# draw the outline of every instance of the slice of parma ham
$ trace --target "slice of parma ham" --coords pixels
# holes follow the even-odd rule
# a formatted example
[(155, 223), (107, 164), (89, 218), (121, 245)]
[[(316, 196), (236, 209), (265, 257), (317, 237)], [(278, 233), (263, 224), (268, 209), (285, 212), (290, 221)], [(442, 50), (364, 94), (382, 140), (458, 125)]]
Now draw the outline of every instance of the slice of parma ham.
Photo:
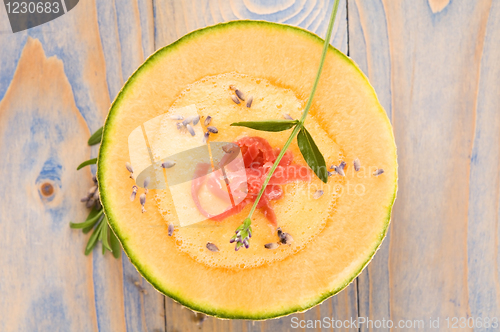
[[(234, 177), (230, 179), (233, 185), (246, 181), (246, 186), (245, 197), (236, 204), (232, 205), (222, 213), (215, 215), (209, 214), (201, 205), (198, 194), (202, 185), (206, 185), (210, 192), (219, 197), (222, 197), (224, 192), (223, 183), (216, 174), (221, 172), (214, 172), (206, 176), (210, 165), (206, 164), (198, 164), (195, 173), (195, 178), (192, 182), (191, 189), (192, 197), (200, 213), (206, 217), (213, 220), (221, 221), (228, 217), (241, 211), (247, 204), (251, 204), (256, 200), (268, 173), (280, 152), (280, 149), (273, 149), (266, 139), (259, 137), (244, 137), (235, 142), (240, 147), (245, 167), (246, 179)], [(278, 222), (270, 201), (281, 199), (284, 194), (281, 185), (296, 181), (310, 181), (311, 177), (309, 168), (303, 165), (293, 164), (293, 152), (287, 151), (284, 155), (272, 176), (257, 206), (273, 226), (277, 226)], [(233, 190), (232, 195), (242, 195), (242, 193)]]

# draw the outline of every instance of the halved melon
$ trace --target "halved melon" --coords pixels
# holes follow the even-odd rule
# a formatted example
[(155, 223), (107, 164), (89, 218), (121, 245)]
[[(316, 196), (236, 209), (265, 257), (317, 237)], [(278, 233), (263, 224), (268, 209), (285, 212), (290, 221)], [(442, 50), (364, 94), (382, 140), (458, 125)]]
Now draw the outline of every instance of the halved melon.
[[(194, 105), (202, 116), (211, 116), (220, 133), (213, 136), (213, 140), (231, 142), (245, 136), (259, 136), (268, 140), (273, 147), (281, 148), (290, 132), (268, 133), (228, 126), (231, 122), (282, 118), (284, 112), (295, 118), (299, 117), (310, 92), (318, 66), (323, 42), (318, 36), (299, 28), (258, 21), (234, 21), (195, 31), (155, 53), (131, 76), (114, 102), (106, 121), (98, 161), (98, 179), (102, 203), (110, 224), (127, 254), (140, 273), (159, 291), (193, 310), (222, 318), (266, 319), (306, 310), (342, 290), (356, 277), (372, 258), (386, 234), (397, 189), (397, 156), (391, 125), (368, 80), (351, 60), (333, 47), (329, 48), (320, 82), (306, 125), (330, 165), (346, 161), (345, 177), (333, 174), (326, 185), (313, 176), (310, 182), (299, 181), (286, 185), (284, 198), (272, 202), (280, 226), (295, 237), (292, 245), (283, 245), (274, 250), (265, 249), (263, 244), (277, 240), (276, 232), (262, 213), (255, 212), (252, 226), (254, 230), (250, 248), (235, 252), (229, 239), (248, 213), (249, 206), (239, 213), (221, 221), (208, 220), (189, 226), (177, 228), (172, 237), (168, 236), (167, 224), (176, 220), (171, 193), (167, 190), (150, 190), (145, 213), (141, 213), (139, 201), (129, 201), (133, 181), (124, 166), (130, 159), (128, 142), (129, 136), (136, 127), (164, 114), (169, 115), (184, 107)], [(168, 140), (170, 135), (181, 135), (176, 130), (162, 131), (159, 125), (155, 128), (143, 128), (154, 156), (154, 140)], [(229, 85), (236, 86), (254, 99), (251, 107), (234, 103), (229, 96)], [(296, 164), (306, 165), (294, 142), (290, 148)], [(205, 246), (208, 241), (217, 244), (219, 252), (208, 251)], [(316, 200), (312, 194), (319, 188), (326, 193)], [(362, 168), (355, 172), (353, 164), (354, 159), (359, 159)], [(382, 168), (385, 172), (377, 177), (372, 173)]]

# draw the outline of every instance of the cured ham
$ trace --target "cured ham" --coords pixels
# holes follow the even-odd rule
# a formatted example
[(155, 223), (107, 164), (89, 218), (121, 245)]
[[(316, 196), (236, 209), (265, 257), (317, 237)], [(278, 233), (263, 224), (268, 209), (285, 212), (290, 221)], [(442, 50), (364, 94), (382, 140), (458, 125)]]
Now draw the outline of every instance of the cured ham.
[[(244, 199), (218, 215), (210, 215), (201, 205), (198, 195), (201, 186), (206, 182), (208, 190), (215, 195), (219, 197), (227, 195), (222, 186), (220, 169), (206, 176), (210, 165), (206, 164), (198, 164), (195, 173), (195, 179), (193, 179), (191, 189), (193, 199), (198, 209), (204, 216), (213, 220), (221, 221), (226, 218), (241, 211), (248, 204), (252, 204), (256, 199), (269, 171), (274, 163), (281, 149), (273, 149), (266, 139), (259, 137), (244, 137), (235, 142), (240, 148), (245, 168), (246, 179), (235, 177), (229, 179), (234, 189), (245, 180), (247, 185)], [(292, 164), (293, 160), (293, 152), (287, 151), (284, 155), (272, 176), (257, 206), (257, 207), (266, 217), (273, 226), (277, 226), (277, 220), (276, 215), (271, 205), (271, 201), (279, 199), (283, 197), (284, 193), (281, 185), (296, 181), (310, 181), (311, 174), (308, 167), (296, 164)], [(232, 190), (233, 195), (242, 195), (242, 191)]]

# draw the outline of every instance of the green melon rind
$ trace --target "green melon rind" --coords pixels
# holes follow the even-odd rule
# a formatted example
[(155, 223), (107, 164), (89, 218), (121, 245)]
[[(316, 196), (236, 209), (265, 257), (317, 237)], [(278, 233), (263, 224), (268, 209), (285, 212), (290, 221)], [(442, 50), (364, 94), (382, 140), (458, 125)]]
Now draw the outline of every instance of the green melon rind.
[[(128, 246), (127, 241), (128, 237), (120, 230), (118, 225), (115, 221), (116, 217), (111, 210), (107, 208), (109, 205), (106, 193), (106, 186), (100, 179), (105, 177), (106, 171), (105, 164), (101, 164), (100, 160), (105, 160), (106, 151), (112, 140), (109, 136), (108, 127), (112, 127), (114, 118), (122, 100), (127, 91), (132, 88), (135, 81), (141, 73), (151, 66), (164, 55), (174, 51), (183, 44), (193, 39), (201, 37), (205, 34), (220, 31), (226, 28), (243, 25), (252, 25), (267, 26), (272, 29), (282, 29), (291, 32), (304, 35), (323, 45), (324, 40), (315, 34), (302, 28), (264, 21), (239, 20), (223, 23), (193, 31), (173, 43), (158, 50), (154, 53), (131, 75), (117, 96), (112, 104), (104, 125), (102, 140), (99, 152), (97, 164), (98, 168), (97, 175), (101, 200), (105, 214), (113, 231), (119, 240), (126, 254), (138, 271), (155, 289), (192, 310), (216, 317), (227, 319), (241, 319), (262, 320), (280, 317), (299, 312), (305, 311), (322, 302), (346, 288), (363, 270), (373, 258), (386, 235), (390, 222), (392, 209), (397, 193), (397, 163), (395, 169), (396, 179), (394, 193), (387, 210), (387, 217), (384, 228), (380, 234), (378, 240), (374, 245), (372, 252), (360, 268), (339, 287), (330, 292), (318, 296), (315, 300), (280, 311), (260, 313), (249, 313), (238, 311), (230, 311), (212, 308), (195, 303), (183, 298), (181, 294), (174, 293), (162, 285), (158, 279), (154, 278), (146, 266), (142, 265), (140, 261)], [(330, 45), (328, 50), (355, 68), (364, 79), (378, 101), (376, 93), (368, 79), (355, 63), (349, 58), (337, 49)], [(394, 142), (391, 124), (384, 110), (381, 105), (379, 109), (386, 121)]]

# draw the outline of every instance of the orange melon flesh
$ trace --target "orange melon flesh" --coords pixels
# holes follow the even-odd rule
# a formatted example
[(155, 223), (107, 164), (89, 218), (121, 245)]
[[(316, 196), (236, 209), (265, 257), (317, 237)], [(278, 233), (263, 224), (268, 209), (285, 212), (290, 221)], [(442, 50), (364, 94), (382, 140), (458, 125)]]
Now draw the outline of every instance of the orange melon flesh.
[[(249, 268), (284, 259), (302, 249), (318, 234), (322, 231), (334, 207), (344, 180), (338, 176), (330, 178), (327, 184), (323, 184), (317, 177), (312, 177), (311, 181), (298, 181), (281, 186), (285, 193), (281, 199), (272, 201), (272, 206), (280, 222), (280, 228), (293, 235), (293, 244), (274, 250), (265, 249), (264, 244), (277, 241), (276, 229), (263, 214), (258, 212), (253, 216), (252, 227), (253, 233), (252, 246), (247, 250), (236, 252), (229, 240), (250, 210), (251, 206), (247, 205), (241, 213), (230, 216), (222, 222), (210, 220), (179, 228), (173, 233), (179, 249), (201, 263), (214, 267), (239, 268)], [(212, 117), (211, 125), (221, 129), (218, 134), (210, 136), (210, 142), (231, 142), (240, 137), (258, 135), (266, 139), (272, 146), (281, 147), (291, 132), (287, 131), (277, 133), (259, 132), (246, 128), (230, 126), (233, 122), (245, 120), (263, 120), (271, 118), (279, 119), (283, 117), (283, 110), (293, 117), (299, 118), (304, 105), (291, 90), (274, 86), (267, 80), (234, 73), (228, 73), (220, 75), (207, 77), (186, 87), (162, 118), (168, 127), (159, 134), (157, 126), (144, 126), (151, 128), (144, 130), (157, 162), (165, 155), (164, 150), (170, 150), (173, 143), (177, 152), (180, 147), (190, 151), (191, 147), (202, 143), (201, 135), (193, 137), (187, 133), (179, 133), (171, 116), (181, 114), (183, 110), (198, 107), (197, 114), (202, 115), (202, 120), (209, 115)], [(190, 182), (185, 182), (179, 187), (156, 191), (156, 204), (166, 223), (181, 224), (182, 217), (177, 223), (176, 215), (190, 213), (192, 217), (187, 220), (193, 223), (199, 213), (192, 200)], [(308, 128), (315, 132), (315, 140), (327, 160), (337, 164), (344, 158), (339, 148), (311, 115), (308, 119)], [(249, 97), (254, 96), (254, 100), (250, 109), (241, 104), (237, 105), (227, 96), (232, 93), (229, 86), (236, 86)], [(201, 194), (205, 209), (217, 208), (216, 201), (208, 190), (201, 190)], [(297, 145), (293, 144), (289, 149), (294, 155), (294, 164), (304, 165), (304, 172), (308, 170)], [(216, 254), (206, 249), (206, 242), (215, 243), (221, 251)], [(319, 199), (311, 198), (317, 190), (323, 190), (325, 194)], [(167, 171), (183, 172), (182, 166), (177, 166)], [(174, 207), (173, 201), (180, 196), (185, 199), (176, 202)], [(201, 130), (201, 125), (196, 125), (194, 130)], [(307, 223), (301, 217), (307, 214)], [(146, 156), (146, 162), (150, 162), (150, 158)]]
[[(169, 238), (167, 229), (168, 215), (155, 207), (151, 194), (156, 196), (159, 208), (169, 199), (153, 189), (148, 196), (148, 211), (142, 215), (138, 200), (131, 204), (129, 197), (133, 183), (124, 166), (129, 159), (128, 135), (139, 125), (168, 112), (173, 105), (204, 104), (198, 94), (185, 94), (188, 86), (202, 86), (203, 80), (217, 75), (237, 73), (264, 80), (280, 91), (291, 91), (302, 106), (307, 99), (318, 67), (323, 40), (307, 31), (284, 25), (257, 21), (235, 21), (195, 31), (155, 53), (130, 78), (114, 102), (106, 121), (98, 161), (98, 179), (102, 202), (111, 227), (118, 237), (129, 257), (138, 270), (156, 289), (194, 310), (222, 318), (266, 319), (306, 310), (346, 287), (361, 271), (374, 255), (386, 233), (397, 188), (397, 156), (391, 125), (367, 79), (350, 59), (332, 47), (328, 51), (323, 72), (306, 125), (314, 138), (318, 138), (327, 161), (338, 164), (338, 156), (347, 162), (346, 178), (336, 176), (329, 179), (329, 184), (339, 184), (343, 192), (334, 199), (325, 196), (325, 204), (309, 201), (299, 202), (294, 218), (318, 227), (309, 239), (304, 239), (298, 251), (291, 248), (279, 249), (287, 252), (277, 259), (266, 257), (270, 253), (240, 249), (238, 258), (220, 260), (207, 258), (207, 252), (197, 255), (178, 242), (182, 234), (195, 246), (205, 242), (204, 233), (190, 234), (183, 229), (176, 230), (176, 235)], [(273, 139), (272, 146), (283, 144), (287, 135), (265, 134), (249, 130), (231, 131), (227, 122), (219, 118), (218, 128), (224, 140), (235, 139), (241, 132)], [(276, 118), (280, 111), (255, 104), (255, 118)], [(323, 222), (311, 221), (306, 208), (316, 203), (315, 209), (328, 209)], [(261, 240), (252, 237), (251, 246), (273, 237), (262, 227)], [(232, 260), (245, 261), (244, 257), (253, 257), (254, 264), (244, 268)], [(358, 157), (363, 165), (361, 171), (353, 172), (352, 161)], [(245, 218), (243, 213), (228, 221), (232, 228)], [(242, 110), (241, 120), (252, 120), (252, 110)], [(291, 148), (298, 163), (303, 163), (295, 144)], [(255, 213), (255, 226), (264, 225), (262, 218)], [(208, 100), (214, 101), (216, 93), (207, 88)], [(384, 174), (376, 177), (371, 174), (378, 168), (384, 169)], [(214, 237), (223, 238), (214, 228)], [(225, 244), (221, 244), (221, 252), (227, 250)]]

